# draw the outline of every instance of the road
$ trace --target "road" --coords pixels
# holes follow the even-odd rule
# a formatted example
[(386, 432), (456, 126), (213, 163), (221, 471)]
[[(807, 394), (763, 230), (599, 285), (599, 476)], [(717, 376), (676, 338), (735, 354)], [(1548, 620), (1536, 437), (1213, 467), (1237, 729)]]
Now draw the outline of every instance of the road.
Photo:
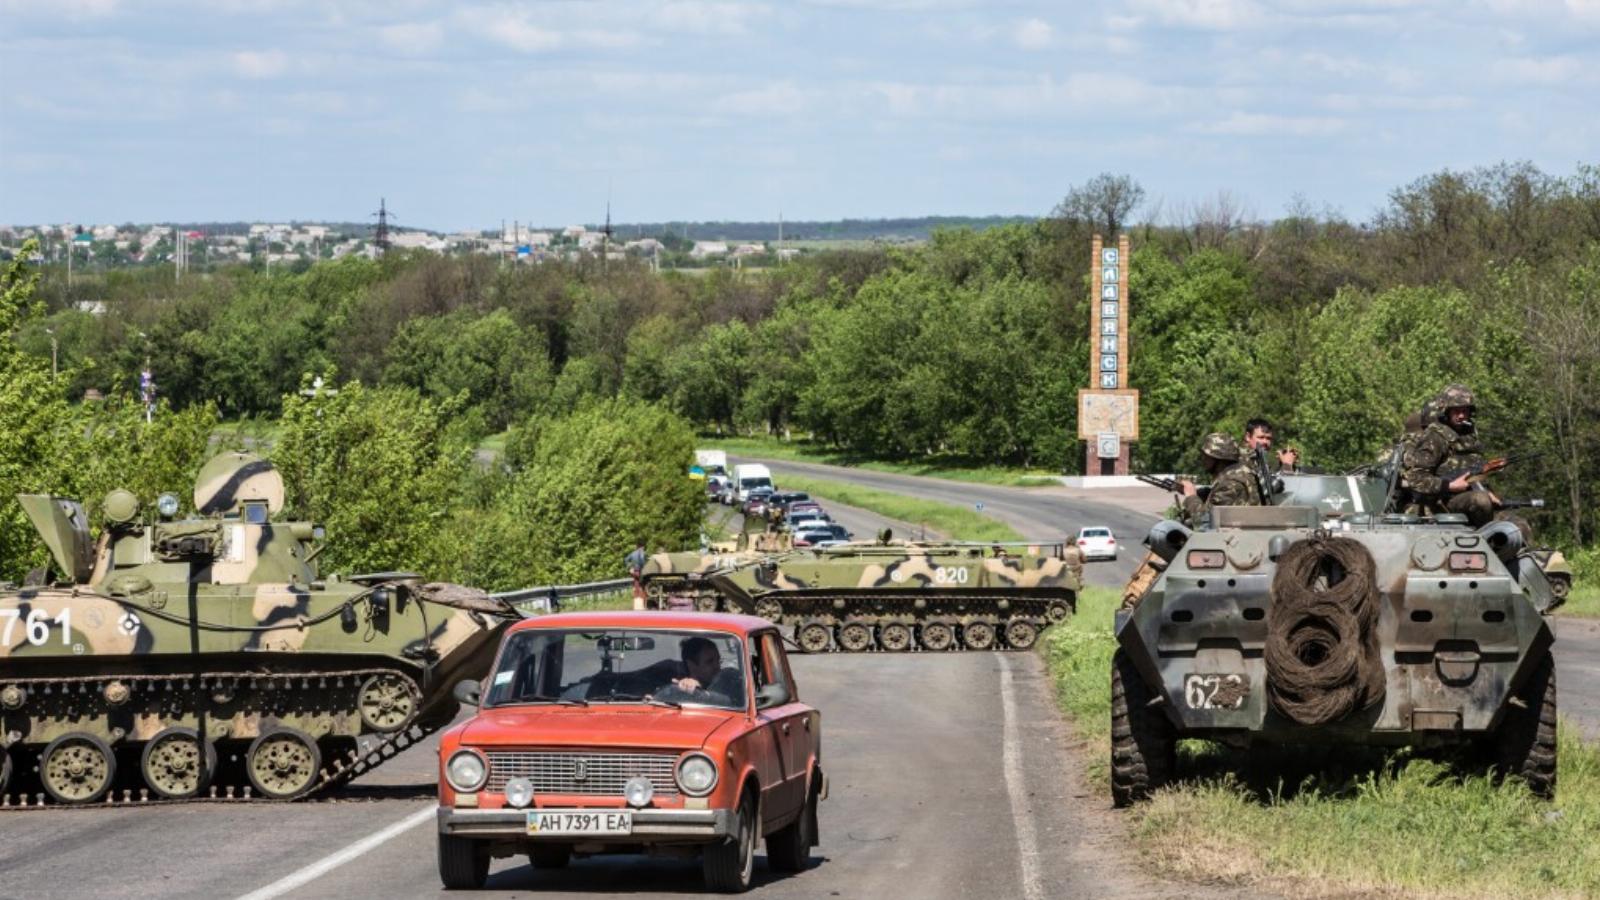
[[(1097, 896), (1115, 898), (1237, 896), (1186, 885), (1164, 885), (1141, 878), (1104, 793), (1086, 788), (1055, 706), (1042, 660), (1035, 654), (831, 654), (793, 659), (801, 696), (823, 711), (824, 755), (832, 790), (820, 813), (821, 840), (809, 870), (777, 879), (758, 857), (756, 898), (916, 896), (920, 898)], [(341, 898), (439, 895), (431, 817), (435, 765), (431, 743), (406, 752), (346, 790), (345, 799), (299, 804), (199, 804), (137, 808), (51, 809), (0, 814), (0, 897), (154, 896), (202, 900), (250, 895)], [(542, 897), (677, 896), (702, 892), (697, 862), (636, 857), (603, 857), (575, 861), (566, 871), (535, 871), (521, 857), (495, 861), (485, 897), (515, 896), (537, 890)], [(333, 855), (352, 846), (366, 851), (346, 858)], [(332, 857), (337, 861), (319, 875), (313, 866)]]
[[(969, 507), (983, 503), (983, 512), (1009, 524), (1029, 540), (1062, 539), (1085, 525), (1109, 525), (1125, 550), (1114, 563), (1095, 562), (1086, 566), (1086, 579), (1093, 584), (1121, 587), (1143, 556), (1142, 540), (1158, 517), (1153, 514), (1083, 497), (1088, 492), (1059, 488), (1010, 488), (819, 464), (771, 460), (738, 460), (768, 464), (780, 486), (785, 471), (812, 477), (837, 480)], [(1556, 616), (1555, 621), (1557, 637), (1556, 654), (1562, 714), (1590, 740), (1600, 740), (1600, 622)], [(1107, 491), (1107, 495), (1125, 503), (1130, 497), (1127, 491)], [(1161, 505), (1161, 499), (1139, 501), (1144, 509)]]

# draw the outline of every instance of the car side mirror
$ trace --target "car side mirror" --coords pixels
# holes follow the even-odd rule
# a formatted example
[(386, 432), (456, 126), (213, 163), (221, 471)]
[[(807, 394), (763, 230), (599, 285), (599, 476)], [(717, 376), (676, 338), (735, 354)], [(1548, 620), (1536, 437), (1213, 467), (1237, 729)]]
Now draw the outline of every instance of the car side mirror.
[(481, 705), (481, 685), (477, 680), (465, 679), (456, 683), (452, 691), (453, 696), (461, 703), (476, 707)]
[(756, 696), (756, 709), (761, 710), (783, 705), (789, 702), (789, 695), (784, 685), (775, 683), (766, 685), (759, 689)]

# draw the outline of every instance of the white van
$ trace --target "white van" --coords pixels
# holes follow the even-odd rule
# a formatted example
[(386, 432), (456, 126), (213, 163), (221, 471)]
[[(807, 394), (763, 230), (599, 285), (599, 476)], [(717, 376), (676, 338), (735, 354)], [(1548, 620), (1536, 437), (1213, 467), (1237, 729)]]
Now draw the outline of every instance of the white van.
[(733, 467), (732, 490), (734, 505), (742, 504), (747, 498), (747, 492), (754, 489), (763, 488), (771, 491), (774, 487), (771, 473), (767, 466), (760, 464), (740, 464)]

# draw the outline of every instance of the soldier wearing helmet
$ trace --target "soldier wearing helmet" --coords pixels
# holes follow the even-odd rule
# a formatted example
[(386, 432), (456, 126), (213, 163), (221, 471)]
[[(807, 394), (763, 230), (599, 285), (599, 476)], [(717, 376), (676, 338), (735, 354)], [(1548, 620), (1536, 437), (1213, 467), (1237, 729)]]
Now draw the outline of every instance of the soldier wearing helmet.
[(1262, 505), (1261, 489), (1255, 474), (1247, 464), (1242, 462), (1239, 447), (1231, 437), (1221, 432), (1215, 432), (1206, 436), (1201, 446), (1203, 465), (1213, 479), (1209, 497), (1202, 501), (1193, 482), (1184, 479), (1180, 483), (1184, 496), (1182, 503), (1185, 518), (1191, 523), (1198, 523), (1215, 506)]
[(1452, 383), (1423, 409), (1424, 423), (1421, 431), (1404, 439), (1402, 485), (1410, 494), (1410, 511), (1429, 514), (1444, 512), (1465, 514), (1472, 525), (1481, 526), (1492, 520), (1497, 500), (1493, 493), (1472, 483), (1464, 476), (1449, 478), (1450, 473), (1481, 463), (1484, 458), (1474, 424), (1475, 399), (1471, 389)]

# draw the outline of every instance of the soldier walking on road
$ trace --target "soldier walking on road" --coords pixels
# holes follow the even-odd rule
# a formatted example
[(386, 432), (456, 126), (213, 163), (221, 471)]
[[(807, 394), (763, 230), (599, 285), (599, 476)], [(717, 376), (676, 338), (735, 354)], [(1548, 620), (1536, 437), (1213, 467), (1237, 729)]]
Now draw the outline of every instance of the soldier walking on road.
[(1444, 389), (1432, 403), (1435, 414), (1404, 448), (1402, 484), (1409, 492), (1416, 511), (1429, 514), (1444, 512), (1464, 514), (1475, 528), (1491, 521), (1499, 499), (1490, 491), (1469, 481), (1466, 475), (1449, 478), (1450, 474), (1482, 463), (1484, 459), (1474, 423), (1475, 399), (1471, 389), (1454, 383)]

